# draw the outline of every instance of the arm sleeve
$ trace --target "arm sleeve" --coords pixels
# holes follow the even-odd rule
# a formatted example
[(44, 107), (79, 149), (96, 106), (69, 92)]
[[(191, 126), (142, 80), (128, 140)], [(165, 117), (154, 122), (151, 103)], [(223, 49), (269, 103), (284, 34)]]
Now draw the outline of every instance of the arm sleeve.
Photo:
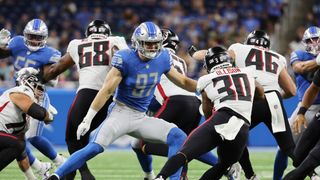
[(119, 53), (119, 50), (112, 58), (111, 65), (112, 63), (112, 66), (116, 68), (121, 72), (122, 76), (125, 76), (126, 74), (126, 72), (125, 63), (124, 63), (122, 54)]
[(315, 73), (313, 78), (313, 82), (316, 86), (320, 87), (320, 70), (318, 69)]

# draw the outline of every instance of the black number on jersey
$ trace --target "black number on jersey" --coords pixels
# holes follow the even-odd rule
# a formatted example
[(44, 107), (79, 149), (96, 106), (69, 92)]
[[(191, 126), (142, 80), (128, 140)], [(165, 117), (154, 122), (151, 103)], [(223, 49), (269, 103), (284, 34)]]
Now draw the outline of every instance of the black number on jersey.
[(270, 72), (276, 74), (279, 66), (277, 63), (272, 61), (272, 59), (273, 57), (277, 59), (279, 59), (279, 56), (273, 53), (266, 51), (264, 51), (264, 59), (263, 56), (263, 51), (260, 51), (262, 50), (252, 48), (249, 53), (245, 61), (246, 68), (248, 66), (254, 65), (256, 66), (256, 70), (261, 70), (261, 71), (265, 69), (266, 72)]
[(223, 81), (225, 85), (225, 86), (222, 87), (218, 89), (218, 93), (221, 94), (225, 92), (228, 94), (224, 97), (220, 99), (220, 103), (227, 100), (236, 100), (251, 101), (252, 96), (251, 93), (250, 86), (248, 78), (246, 74), (231, 74), (233, 75), (220, 76), (214, 79), (213, 80), (214, 87), (218, 81)]
[[(176, 56), (171, 54), (171, 58), (172, 58), (174, 62), (173, 63), (174, 68), (179, 72), (179, 73), (184, 74), (186, 73), (186, 69), (185, 62), (181, 59)], [(181, 66), (180, 66), (175, 63), (179, 62)]]
[[(82, 44), (78, 46), (79, 60), (79, 67), (82, 68), (90, 66), (103, 65), (109, 65), (109, 56), (107, 53), (110, 47), (109, 46), (109, 41), (99, 41), (97, 42), (91, 42)], [(91, 48), (93, 45), (93, 51), (95, 52), (94, 56), (92, 51), (85, 51), (85, 48)]]

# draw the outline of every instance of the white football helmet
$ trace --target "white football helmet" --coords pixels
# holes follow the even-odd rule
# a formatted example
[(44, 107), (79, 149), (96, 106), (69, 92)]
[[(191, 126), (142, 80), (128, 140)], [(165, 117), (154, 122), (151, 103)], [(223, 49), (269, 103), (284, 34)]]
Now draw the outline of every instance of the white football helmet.
[(314, 55), (316, 55), (320, 53), (320, 28), (315, 26), (312, 26), (305, 30), (302, 40), (302, 41), (306, 47), (306, 51)]
[(25, 44), (31, 52), (32, 51), (36, 51), (45, 46), (48, 36), (48, 29), (46, 25), (42, 20), (38, 19), (34, 19), (30, 21), (29, 21), (25, 27), (24, 31), (23, 32), (24, 36), (24, 40)]
[(44, 95), (45, 87), (43, 84), (41, 84), (40, 80), (36, 75), (32, 74), (30, 74), (26, 72), (27, 73), (21, 74), (17, 77), (17, 80), (19, 85), (23, 85), (30, 88), (33, 91), (36, 98), (39, 99), (43, 98)]
[(152, 22), (144, 22), (137, 27), (134, 32), (131, 39), (132, 41), (132, 47), (136, 50), (137, 50), (145, 57), (149, 59), (151, 59), (156, 58), (159, 54), (162, 47), (162, 43), (163, 39), (162, 33), (160, 29), (157, 25)]

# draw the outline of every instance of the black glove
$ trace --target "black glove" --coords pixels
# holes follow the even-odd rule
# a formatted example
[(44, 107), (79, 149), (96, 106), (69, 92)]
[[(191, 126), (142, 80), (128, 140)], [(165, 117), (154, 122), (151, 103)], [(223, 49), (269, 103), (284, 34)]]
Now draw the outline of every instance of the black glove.
[(193, 55), (197, 50), (197, 48), (195, 46), (191, 45), (188, 49), (187, 51), (190, 56), (192, 57)]

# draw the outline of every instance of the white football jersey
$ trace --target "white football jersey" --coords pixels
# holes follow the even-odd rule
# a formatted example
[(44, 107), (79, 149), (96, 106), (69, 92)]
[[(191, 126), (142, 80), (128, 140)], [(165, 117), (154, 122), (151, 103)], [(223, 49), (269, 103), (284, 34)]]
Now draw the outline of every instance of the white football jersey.
[(105, 39), (89, 39), (91, 38), (83, 39), (76, 39), (71, 41), (68, 46), (67, 51), (70, 55), (77, 66), (77, 68), (79, 75), (79, 83), (78, 92), (80, 89), (87, 88), (97, 90), (101, 89), (105, 78), (107, 74), (111, 68), (112, 49), (116, 48), (118, 50), (128, 48), (124, 37), (114, 36), (110, 36)]
[[(190, 92), (183, 89), (179, 87), (169, 80), (166, 76), (167, 75), (162, 75), (161, 78), (160, 83), (158, 84), (154, 94), (157, 101), (162, 105), (164, 101), (166, 98), (171, 96), (178, 95), (195, 96), (195, 93)], [(177, 56), (172, 52), (170, 51), (171, 56), (174, 68), (176, 68), (177, 71), (184, 75), (186, 75), (187, 71), (187, 67), (185, 61), (181, 58)]]
[(30, 97), (34, 102), (36, 100), (35, 99), (33, 91), (28, 87), (24, 86), (19, 86), (6, 90), (0, 97), (0, 131), (3, 131), (9, 134), (16, 134), (21, 132), (25, 132), (29, 129), (29, 124), (28, 120), (29, 116), (27, 115), (12, 102), (9, 97), (9, 94), (13, 92), (17, 92), (25, 94)]
[(200, 92), (205, 91), (208, 97), (214, 104), (215, 111), (225, 107), (230, 108), (247, 119), (247, 120), (251, 122), (251, 113), (254, 95), (255, 89), (255, 75), (254, 68), (226, 68), (224, 69), (218, 69), (211, 73), (203, 76), (199, 78), (197, 85), (197, 91)]
[(233, 50), (235, 54), (235, 65), (240, 68), (242, 68), (250, 66), (254, 66), (256, 70), (257, 77), (257, 81), (262, 85), (265, 91), (276, 90), (280, 92), (281, 89), (278, 82), (280, 72), (287, 66), (285, 57), (271, 50), (266, 49), (259, 47), (251, 45), (246, 45), (238, 43), (230, 45), (229, 50)]

